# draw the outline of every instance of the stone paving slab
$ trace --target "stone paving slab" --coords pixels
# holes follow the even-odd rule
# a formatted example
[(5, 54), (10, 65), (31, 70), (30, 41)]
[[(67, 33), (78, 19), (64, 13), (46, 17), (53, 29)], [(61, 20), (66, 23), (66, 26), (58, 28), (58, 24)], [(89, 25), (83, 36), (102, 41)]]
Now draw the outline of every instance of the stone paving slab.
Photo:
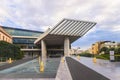
[[(0, 74), (0, 78), (3, 78), (4, 79), (5, 78), (9, 79), (18, 78), (22, 79), (20, 78), (27, 78), (25, 79), (29, 78), (27, 79), (31, 78), (35, 78), (33, 79), (38, 78), (54, 78), (55, 74), (46, 73), (42, 74), (43, 73), (35, 74), (36, 73), (32, 74), (27, 74), (29, 73), (26, 74), (22, 73), (24, 74), (20, 74), (14, 73), (16, 74), (6, 74), (8, 75), (4, 74)], [(1, 80), (2, 79), (0, 79), (0, 80)]]
[[(6, 73), (2, 73), (0, 74), (0, 80), (55, 80), (56, 73), (53, 74), (53, 73), (51, 74), (49, 72), (47, 72), (43, 74), (43, 73), (10, 73), (9, 74), (8, 73), (6, 74)], [(26, 61), (23, 60), (22, 61), (27, 62), (27, 61), (30, 61), (28, 59)], [(21, 61), (20, 62), (16, 62), (20, 64)], [(57, 60), (57, 61), (60, 61), (60, 59)], [(11, 66), (6, 68), (10, 68)], [(29, 59), (32, 60), (32, 59)], [(12, 66), (13, 66), (13, 63)], [(56, 61), (56, 60), (55, 60)], [(15, 65), (14, 66), (15, 66)]]
[(18, 60), (10, 64), (7, 64), (0, 66), (0, 70), (2, 70), (15, 66), (26, 62), (32, 60), (36, 58), (26, 58), (28, 59), (24, 59)]
[(88, 67), (87, 67), (79, 62), (70, 57), (66, 57), (66, 60), (70, 71), (72, 76), (73, 80), (111, 80), (106, 77), (93, 70)]
[(110, 62), (109, 60), (97, 59), (97, 62), (95, 63), (93, 63), (93, 58), (85, 57), (80, 57), (80, 60), (79, 60), (75, 57), (72, 56), (72, 58), (79, 62), (92, 69), (93, 70), (94, 70), (99, 73), (107, 77), (111, 80), (120, 80), (120, 62)]
[(57, 73), (55, 80), (72, 80), (72, 78), (70, 72), (68, 68), (68, 66), (66, 62), (66, 59), (65, 62), (60, 62), (60, 63)]
[(23, 78), (21, 79), (17, 78), (15, 79), (0, 79), (1, 80), (56, 80), (53, 78), (41, 78), (37, 79), (39, 78), (34, 79), (30, 78), (30, 79)]

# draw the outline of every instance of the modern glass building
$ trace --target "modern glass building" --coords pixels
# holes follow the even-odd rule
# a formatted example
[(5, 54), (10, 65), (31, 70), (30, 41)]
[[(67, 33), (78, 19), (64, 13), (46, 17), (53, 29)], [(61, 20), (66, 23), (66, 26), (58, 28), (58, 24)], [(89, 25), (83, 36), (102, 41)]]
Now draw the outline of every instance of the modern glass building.
[[(38, 48), (36, 47), (38, 46), (34, 45), (34, 41), (44, 32), (38, 31), (36, 31), (24, 29), (15, 28), (2, 26), (2, 27), (7, 33), (11, 35), (13, 40), (13, 44), (14, 44), (18, 45), (21, 49), (33, 49)], [(28, 52), (27, 50), (26, 52)]]
[(34, 42), (40, 35), (41, 34), (44, 32), (30, 30), (22, 29), (15, 28), (9, 27), (4, 27), (2, 26), (3, 29), (13, 37), (13, 44), (19, 44), (21, 48), (34, 48), (35, 47)]
[[(49, 29), (43, 33), (44, 32), (30, 30), (22, 29), (7, 27), (3, 27), (4, 30), (12, 36), (13, 40), (13, 44), (16, 44), (20, 46), (22, 51), (29, 53), (33, 53), (32, 54), (36, 52), (42, 55), (42, 59), (45, 59), (43, 58), (49, 56), (53, 55), (57, 55), (61, 54), (67, 56), (71, 54), (71, 44), (79, 38), (80, 38), (88, 32), (92, 27), (96, 25), (96, 23), (94, 22), (78, 20), (70, 19), (64, 19), (62, 20), (55, 26), (51, 29)], [(37, 45), (39, 46), (36, 46)]]
[(30, 30), (24, 29), (14, 28), (10, 27), (6, 27), (2, 26), (3, 29), (7, 31), (10, 35), (15, 36), (28, 36), (35, 37), (39, 37), (41, 33), (42, 33), (44, 32)]

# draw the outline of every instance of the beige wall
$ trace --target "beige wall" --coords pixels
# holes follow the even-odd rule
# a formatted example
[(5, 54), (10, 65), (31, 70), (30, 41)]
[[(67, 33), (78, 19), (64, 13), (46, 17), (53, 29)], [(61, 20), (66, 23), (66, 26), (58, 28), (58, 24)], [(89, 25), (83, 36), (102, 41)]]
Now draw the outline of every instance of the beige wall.
[(97, 54), (99, 53), (101, 48), (104, 47), (110, 48), (113, 47), (119, 47), (119, 43), (108, 42), (104, 41), (101, 41), (97, 42), (93, 44), (92, 45), (90, 50), (92, 52), (90, 53)]
[(6, 31), (5, 33), (5, 29), (4, 31), (0, 26), (0, 41), (5, 41), (11, 43), (12, 43), (12, 38)]
[(99, 42), (97, 42), (91, 46), (91, 52), (94, 54), (98, 54), (100, 50), (101, 44), (103, 43)]

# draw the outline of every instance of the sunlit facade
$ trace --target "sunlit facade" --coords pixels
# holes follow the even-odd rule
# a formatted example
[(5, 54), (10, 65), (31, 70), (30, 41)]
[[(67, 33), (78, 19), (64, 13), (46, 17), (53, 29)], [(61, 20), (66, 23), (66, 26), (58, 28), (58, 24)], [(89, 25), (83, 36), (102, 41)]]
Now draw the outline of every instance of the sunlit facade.
[(104, 47), (111, 48), (115, 48), (120, 47), (120, 43), (109, 41), (101, 41), (97, 42), (93, 44), (92, 45), (90, 51), (90, 53), (95, 54), (99, 54), (100, 53), (100, 49)]
[(5, 41), (11, 43), (12, 43), (12, 39), (11, 35), (9, 35), (0, 25), (0, 41)]

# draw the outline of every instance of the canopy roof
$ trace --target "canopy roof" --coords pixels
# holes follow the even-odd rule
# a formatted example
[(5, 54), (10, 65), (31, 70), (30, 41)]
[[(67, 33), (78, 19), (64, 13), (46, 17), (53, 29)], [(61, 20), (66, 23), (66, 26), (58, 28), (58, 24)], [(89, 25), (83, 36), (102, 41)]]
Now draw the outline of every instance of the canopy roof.
[(62, 45), (63, 43), (64, 39), (66, 36), (70, 38), (70, 43), (74, 42), (76, 40), (81, 37), (89, 31), (92, 27), (96, 25), (96, 24), (95, 22), (85, 21), (78, 20), (68, 19), (63, 19), (63, 20), (59, 22), (56, 26), (51, 29), (47, 30), (46, 32), (41, 35), (40, 36), (34, 43), (37, 44), (39, 44), (42, 39), (44, 39), (48, 45)]
[(87, 31), (88, 33), (88, 29), (89, 30), (97, 23), (93, 22), (84, 21), (76, 20), (68, 19), (64, 19), (60, 22), (52, 29), (51, 30), (49, 33), (50, 34), (61, 35), (74, 36), (83, 36)]

